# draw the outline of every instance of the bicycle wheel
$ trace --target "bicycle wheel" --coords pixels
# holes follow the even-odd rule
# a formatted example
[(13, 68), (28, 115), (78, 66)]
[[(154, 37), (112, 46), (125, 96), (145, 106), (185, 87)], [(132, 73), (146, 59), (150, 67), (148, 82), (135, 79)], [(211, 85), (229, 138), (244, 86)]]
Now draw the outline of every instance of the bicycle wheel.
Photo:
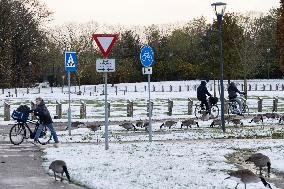
[(203, 118), (202, 117), (203, 113), (205, 110), (204, 111), (200, 105), (196, 105), (195, 110), (195, 115), (197, 119)]
[(26, 137), (26, 129), (23, 123), (18, 123), (14, 125), (10, 130), (9, 134), (10, 142), (15, 145), (17, 145), (21, 144)]
[(219, 107), (217, 105), (213, 105), (211, 108), (211, 115), (213, 118), (217, 118), (219, 115)]
[(38, 142), (43, 145), (48, 144), (52, 137), (50, 129), (48, 127), (44, 126), (44, 128), (42, 130), (40, 135), (38, 139)]

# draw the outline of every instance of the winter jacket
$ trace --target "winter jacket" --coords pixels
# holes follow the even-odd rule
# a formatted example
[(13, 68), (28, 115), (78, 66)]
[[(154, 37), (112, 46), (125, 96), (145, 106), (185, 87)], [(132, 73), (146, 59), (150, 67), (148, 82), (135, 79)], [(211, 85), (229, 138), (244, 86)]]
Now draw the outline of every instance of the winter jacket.
[(232, 100), (230, 99), (235, 99), (237, 97), (237, 93), (242, 94), (243, 94), (243, 93), (239, 91), (234, 83), (230, 83), (229, 87), (228, 88), (229, 99)]
[(34, 114), (39, 117), (41, 125), (42, 124), (49, 124), (53, 122), (49, 112), (46, 106), (45, 105), (44, 101), (42, 100), (39, 105), (40, 106), (37, 106), (34, 110)]
[(197, 97), (199, 101), (205, 101), (207, 98), (207, 96), (205, 95), (212, 96), (208, 91), (206, 86), (206, 82), (204, 81), (203, 80), (197, 89)]

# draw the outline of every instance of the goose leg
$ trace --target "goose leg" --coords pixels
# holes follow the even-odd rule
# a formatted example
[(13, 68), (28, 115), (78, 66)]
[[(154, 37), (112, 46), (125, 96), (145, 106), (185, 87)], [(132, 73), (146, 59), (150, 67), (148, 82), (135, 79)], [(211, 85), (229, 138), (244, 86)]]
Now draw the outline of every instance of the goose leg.
[(235, 189), (237, 189), (237, 188), (239, 184), (238, 182), (237, 185), (236, 184)]
[(55, 182), (56, 180), (56, 175), (54, 171)]
[(61, 183), (63, 180), (63, 173), (61, 173)]

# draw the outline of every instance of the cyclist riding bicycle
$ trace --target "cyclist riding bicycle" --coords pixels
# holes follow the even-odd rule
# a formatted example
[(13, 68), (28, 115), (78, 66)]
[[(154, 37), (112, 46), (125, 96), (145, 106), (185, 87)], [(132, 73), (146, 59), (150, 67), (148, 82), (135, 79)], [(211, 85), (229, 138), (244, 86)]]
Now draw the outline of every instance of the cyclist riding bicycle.
[(237, 102), (239, 106), (239, 110), (237, 111), (240, 111), (235, 113), (240, 114), (242, 114), (243, 109), (243, 105), (241, 100), (238, 97), (237, 93), (244, 95), (246, 94), (244, 92), (240, 92), (237, 88), (234, 82), (230, 82), (228, 89), (228, 96), (230, 101), (235, 101)]
[(210, 115), (210, 109), (209, 104), (207, 100), (207, 96), (211, 96), (209, 97), (213, 96), (208, 92), (206, 85), (206, 81), (201, 81), (201, 83), (197, 89), (197, 98), (200, 102), (201, 100), (201, 106), (205, 105), (206, 109), (206, 113), (209, 113)]

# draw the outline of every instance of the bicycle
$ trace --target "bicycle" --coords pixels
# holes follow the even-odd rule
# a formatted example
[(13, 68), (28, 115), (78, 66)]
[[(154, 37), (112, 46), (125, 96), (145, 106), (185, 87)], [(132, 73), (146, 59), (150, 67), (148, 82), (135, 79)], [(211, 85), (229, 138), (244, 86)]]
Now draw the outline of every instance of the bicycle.
[[(210, 114), (212, 118), (217, 118), (219, 115), (219, 107), (217, 106), (218, 98), (214, 97), (210, 97), (209, 100), (209, 102)], [(206, 113), (206, 108), (204, 104), (203, 105), (199, 104), (196, 104), (195, 111), (195, 117), (198, 119), (202, 118)]]
[[(34, 139), (36, 131), (38, 130), (39, 126), (40, 125), (39, 120), (35, 121), (31, 120), (28, 119), (29, 113), (25, 113), (14, 110), (12, 114), (12, 118), (18, 122), (10, 129), (9, 135), (10, 141), (10, 142), (15, 145), (17, 145), (21, 144), (24, 140), (25, 139)], [(46, 126), (45, 125), (41, 132), (39, 137), (38, 142), (43, 145), (48, 144), (52, 137), (50, 129)], [(34, 131), (32, 131), (32, 130), (27, 123), (29, 123), (35, 125)]]
[[(237, 114), (241, 113), (239, 111), (239, 105), (236, 100), (230, 100), (228, 103), (228, 115), (233, 114)], [(243, 105), (241, 114), (244, 115), (249, 115), (249, 109), (246, 103), (246, 99), (241, 95), (241, 96), (242, 97), (238, 98), (241, 102)]]

